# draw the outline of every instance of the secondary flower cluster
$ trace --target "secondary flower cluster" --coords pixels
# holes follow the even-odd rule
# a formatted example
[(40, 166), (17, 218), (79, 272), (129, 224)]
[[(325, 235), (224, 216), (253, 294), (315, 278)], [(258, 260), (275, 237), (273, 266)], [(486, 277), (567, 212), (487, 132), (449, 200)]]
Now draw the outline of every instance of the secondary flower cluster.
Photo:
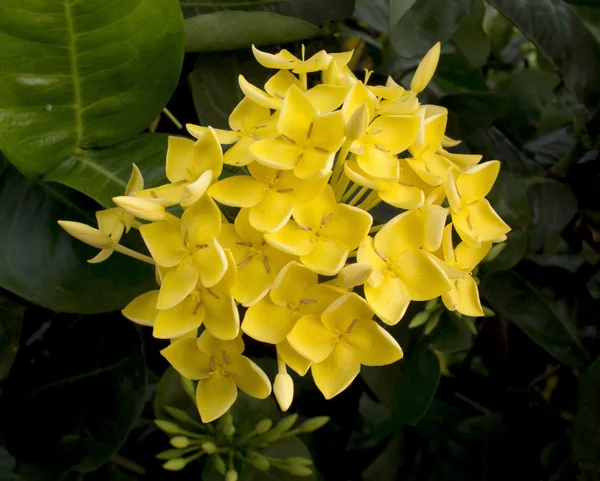
[[(279, 70), (261, 89), (240, 76), (239, 85), (245, 96), (229, 116), (230, 131), (190, 125), (187, 130), (198, 140), (170, 137), (166, 165), (168, 184), (146, 190), (136, 166), (124, 196), (113, 199), (118, 207), (97, 213), (98, 228), (62, 221), (63, 228), (82, 240), (103, 250), (90, 263), (105, 260), (115, 250), (155, 264), (158, 288), (135, 299), (122, 311), (132, 321), (153, 327), (154, 337), (173, 341), (161, 352), (184, 377), (197, 381), (197, 405), (204, 423), (223, 415), (236, 399), (238, 389), (262, 399), (272, 392), (268, 377), (244, 353), (243, 333), (259, 341), (275, 345), (279, 369), (274, 384), (275, 395), (283, 411), (293, 402), (293, 383), (285, 368), (289, 367), (302, 376), (310, 369), (315, 382), (327, 399), (347, 388), (363, 366), (392, 364), (403, 356), (396, 340), (373, 319), (374, 315), (390, 326), (400, 321), (411, 301), (427, 301), (441, 296), (446, 307), (469, 316), (483, 316), (475, 279), (470, 274), (495, 242), (503, 242), (509, 229), (485, 199), (499, 172), (499, 161), (480, 162), (482, 156), (451, 153), (447, 149), (459, 143), (445, 136), (447, 109), (433, 105), (420, 105), (417, 95), (431, 80), (441, 52), (439, 43), (422, 59), (408, 91), (389, 78), (385, 86), (368, 85), (369, 72), (362, 82), (347, 68), (353, 52), (332, 54), (321, 51), (308, 59), (296, 57), (285, 49), (275, 55), (253, 49), (257, 61), (265, 67)], [(147, 257), (118, 244), (122, 233), (138, 227), (152, 257)], [(382, 201), (403, 211), (384, 224), (374, 226), (371, 211)], [(240, 209), (230, 224), (218, 204)], [(322, 83), (309, 88), (308, 73), (321, 72)], [(237, 167), (235, 176), (223, 175), (223, 164)], [(179, 205), (184, 210), (180, 218), (164, 208)], [(241, 324), (237, 303), (247, 308)], [(352, 290), (363, 285), (364, 298)], [(206, 329), (196, 338), (201, 324)], [(454, 233), (461, 241), (455, 246)]]

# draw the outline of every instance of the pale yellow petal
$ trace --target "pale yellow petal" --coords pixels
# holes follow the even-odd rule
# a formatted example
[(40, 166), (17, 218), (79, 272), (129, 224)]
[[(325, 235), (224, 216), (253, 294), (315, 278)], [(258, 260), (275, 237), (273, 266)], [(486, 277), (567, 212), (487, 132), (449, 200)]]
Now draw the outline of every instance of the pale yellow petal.
[(277, 190), (296, 204), (303, 204), (313, 199), (320, 194), (327, 184), (330, 174), (323, 177), (304, 179), (300, 179), (294, 175), (292, 171), (285, 171), (280, 173), (277, 183)]
[(205, 287), (211, 287), (218, 283), (223, 277), (227, 271), (228, 264), (226, 255), (223, 249), (216, 239), (212, 238), (205, 241), (202, 247), (198, 248), (193, 255), (193, 261), (199, 273), (199, 282)]
[(283, 99), (291, 86), (293, 85), (301, 89), (303, 88), (302, 83), (297, 77), (287, 70), (280, 70), (268, 80), (264, 86), (267, 93), (273, 97)]
[(394, 276), (386, 275), (382, 279), (379, 285), (375, 287), (368, 283), (365, 284), (364, 289), (366, 300), (370, 306), (381, 320), (387, 324), (394, 325), (398, 323), (403, 317), (410, 302), (410, 297), (408, 291), (400, 279)]
[(313, 362), (322, 362), (330, 356), (333, 350), (337, 336), (323, 325), (318, 315), (308, 315), (301, 318), (295, 325), (287, 337), (290, 346), (301, 355)]
[(271, 384), (268, 378), (262, 369), (251, 360), (244, 356), (237, 356), (226, 367), (227, 372), (233, 374), (233, 378), (238, 388), (247, 394), (258, 399), (266, 399), (271, 393)]
[(289, 196), (271, 189), (266, 192), (263, 199), (256, 205), (251, 208), (249, 214), (250, 224), (256, 229), (263, 232), (271, 233), (276, 232), (283, 227), (290, 218), (294, 208), (294, 203)]
[[(221, 144), (233, 144), (238, 140), (240, 135), (239, 132), (227, 130), (218, 129), (214, 129), (215, 132)], [(188, 133), (197, 139), (199, 139), (208, 131), (208, 127), (196, 125), (188, 123), (186, 126)]]
[(298, 74), (303, 73), (314, 72), (324, 70), (328, 67), (333, 58), (323, 50), (321, 50), (307, 60), (299, 63), (294, 67), (293, 72)]
[(335, 195), (331, 186), (326, 185), (321, 192), (310, 201), (297, 206), (294, 210), (293, 217), (296, 222), (301, 226), (310, 228), (316, 231), (320, 228), (323, 221), (331, 217), (335, 209), (336, 204)]
[(307, 140), (309, 131), (314, 120), (316, 112), (310, 101), (302, 91), (297, 86), (291, 86), (285, 96), (278, 120), (277, 127), (280, 134), (285, 136), (298, 144), (304, 145)]
[(273, 169), (288, 170), (294, 169), (301, 161), (304, 150), (299, 145), (288, 142), (282, 139), (267, 139), (254, 142), (250, 148), (250, 152), (257, 161), (262, 164)]
[(136, 192), (144, 189), (144, 181), (143, 176), (140, 170), (136, 164), (132, 164), (132, 173), (128, 181), (125, 191), (125, 195), (129, 195)]
[(334, 85), (319, 84), (307, 91), (306, 95), (311, 102), (316, 111), (320, 113), (327, 113), (335, 110), (342, 105), (347, 93), (348, 89), (345, 87)]
[(249, 176), (240, 175), (226, 178), (214, 184), (210, 187), (208, 192), (214, 199), (223, 204), (235, 207), (252, 207), (261, 202), (264, 197), (267, 187), (264, 183)]
[(484, 242), (478, 247), (473, 247), (463, 242), (456, 247), (455, 252), (456, 266), (467, 272), (471, 272), (485, 257), (489, 252), (493, 242)]
[(342, 243), (350, 250), (356, 249), (368, 234), (372, 224), (373, 220), (370, 214), (356, 207), (343, 204), (338, 204), (334, 206), (332, 214), (326, 221), (322, 231), (322, 236), (328, 239), (333, 239)]
[(424, 242), (424, 228), (422, 218), (418, 211), (407, 211), (391, 219), (385, 225), (375, 236), (374, 241), (374, 248), (383, 258), (394, 264), (400, 256), (406, 251), (420, 248)]
[(291, 262), (281, 269), (274, 282), (270, 294), (270, 299), (277, 305), (285, 307), (287, 306), (292, 307), (299, 305), (301, 300), (305, 297), (305, 291), (310, 287), (318, 284), (318, 275), (297, 262)]
[(377, 179), (381, 179), (391, 181), (397, 180), (399, 176), (399, 165), (398, 158), (393, 154), (376, 147), (370, 146), (365, 148), (362, 154), (356, 156), (357, 163), (364, 172)]
[(305, 229), (293, 220), (289, 220), (283, 227), (276, 232), (271, 234), (265, 234), (264, 238), (269, 244), (277, 249), (289, 254), (297, 256), (301, 256), (309, 254), (315, 248), (315, 243), (313, 239), (314, 235), (313, 231)]
[(410, 250), (401, 256), (398, 261), (396, 268), (397, 273), (407, 290), (411, 300), (423, 301), (432, 299), (438, 297), (444, 292), (450, 289), (451, 285), (449, 280), (439, 265), (433, 259), (433, 255), (422, 250)]
[(378, 190), (381, 188), (382, 183), (380, 179), (375, 179), (368, 174), (361, 168), (356, 160), (346, 160), (344, 164), (344, 172), (347, 177), (352, 181), (357, 184), (361, 186), (367, 187), (371, 189)]
[(198, 281), (198, 268), (191, 262), (189, 258), (185, 258), (177, 267), (168, 271), (163, 280), (157, 302), (157, 308), (162, 310), (171, 308), (185, 299), (192, 291), (195, 288)]
[(301, 179), (308, 179), (321, 178), (329, 175), (332, 169), (335, 156), (335, 153), (329, 153), (324, 151), (313, 149), (308, 149), (303, 151), (302, 155), (300, 160), (293, 170), (295, 176)]
[(369, 366), (380, 366), (390, 364), (399, 360), (403, 357), (403, 352), (397, 341), (384, 329), (378, 325), (375, 321), (369, 320), (360, 320), (356, 324), (347, 338), (347, 343), (353, 350), (357, 358), (361, 364)]
[(227, 412), (237, 398), (238, 389), (233, 377), (225, 377), (217, 371), (207, 378), (199, 380), (196, 390), (196, 401), (198, 409), (202, 422), (206, 423), (214, 421)]
[(440, 248), (444, 231), (446, 221), (448, 214), (448, 209), (441, 207), (442, 206), (428, 204), (423, 206), (420, 210), (423, 223), (424, 233), (423, 248), (433, 252)]
[(322, 313), (321, 318), (322, 323), (331, 331), (342, 333), (348, 333), (352, 331), (356, 324), (357, 320), (368, 320), (372, 319), (374, 312), (366, 301), (356, 293), (348, 293), (341, 296), (335, 301)]
[(252, 162), (254, 158), (250, 150), (250, 148), (255, 141), (254, 137), (248, 136), (244, 136), (224, 153), (223, 162), (228, 165), (239, 166), (245, 166)]
[(193, 148), (194, 162), (191, 170), (196, 178), (204, 172), (208, 170), (212, 171), (215, 178), (217, 178), (221, 175), (223, 164), (223, 152), (216, 133), (212, 127), (208, 127), (208, 131), (198, 140), (195, 143)]
[(214, 200), (208, 195), (204, 195), (196, 202), (184, 212), (181, 219), (183, 231), (189, 248), (198, 248), (203, 245), (209, 240), (218, 236), (222, 225), (220, 211)]
[(207, 170), (199, 176), (197, 180), (184, 186), (179, 203), (184, 208), (191, 206), (200, 200), (205, 194), (213, 179), (213, 173), (211, 170)]
[(476, 280), (470, 275), (468, 275), (463, 278), (456, 281), (457, 303), (456, 311), (468, 316), (476, 317), (485, 316), (480, 301)]
[(134, 299), (122, 310), (122, 314), (131, 321), (144, 326), (153, 326), (155, 322), (157, 311), (156, 307), (159, 291), (157, 290), (153, 290), (142, 294)]
[(277, 54), (272, 54), (259, 50), (252, 44), (252, 51), (257, 61), (264, 67), (281, 70), (288, 69), (292, 69), (300, 60), (288, 51), (285, 49), (280, 50)]
[(182, 137), (168, 136), (168, 147), (166, 161), (166, 175), (170, 182), (174, 183), (186, 180), (190, 180), (190, 176), (189, 171), (192, 167), (194, 162), (194, 141)]
[(349, 253), (349, 249), (345, 244), (333, 239), (326, 239), (321, 237), (316, 239), (314, 247), (310, 253), (301, 257), (301, 262), (312, 271), (322, 275), (331, 276), (338, 274), (345, 264)]
[(375, 144), (383, 147), (388, 151), (395, 154), (402, 152), (408, 148), (414, 141), (420, 126), (420, 121), (419, 117), (414, 115), (408, 116), (398, 116), (382, 116), (375, 119), (369, 127), (368, 131), (370, 140)]
[(167, 347), (159, 351), (167, 360), (183, 377), (194, 380), (205, 378), (209, 369), (209, 358), (197, 349), (196, 340), (194, 337), (186, 337), (172, 343)]
[(158, 311), (153, 331), (153, 337), (160, 339), (173, 339), (198, 329), (204, 320), (205, 312), (204, 306), (196, 299), (190, 295), (173, 307), (163, 310)]
[(257, 341), (273, 344), (277, 344), (284, 341), (291, 330), (293, 326), (292, 319), (292, 311), (287, 307), (282, 307), (273, 303), (270, 298), (267, 296), (260, 301), (250, 306), (247, 310), (242, 323), (242, 331)]
[(240, 326), (239, 312), (236, 304), (232, 296), (222, 292), (218, 293), (210, 289), (208, 293), (204, 295), (203, 300), (205, 311), (204, 324), (209, 332), (214, 336), (223, 340), (231, 340), (236, 338), (239, 334)]
[(372, 237), (366, 237), (359, 247), (357, 254), (357, 262), (363, 264), (368, 265), (371, 269), (371, 273), (368, 279), (368, 281), (371, 285), (376, 286), (380, 284), (382, 280), (383, 273), (387, 268), (387, 263), (375, 250), (374, 245), (374, 241)]
[(323, 361), (312, 365), (311, 371), (316, 385), (323, 394), (326, 399), (330, 399), (339, 394), (348, 387), (360, 372), (360, 364), (352, 348), (338, 344), (333, 351), (330, 356)]
[(398, 182), (382, 182), (379, 192), (379, 197), (386, 203), (398, 208), (406, 210), (413, 210), (422, 206), (425, 201), (425, 196), (424, 191), (417, 187), (405, 185)]
[(229, 124), (231, 129), (235, 131), (248, 131), (258, 125), (266, 123), (270, 116), (270, 110), (259, 105), (247, 98), (243, 98), (234, 109), (229, 116)]
[(246, 97), (263, 107), (271, 109), (279, 109), (282, 104), (282, 99), (271, 96), (262, 90), (251, 84), (240, 74), (238, 78), (238, 81), (240, 88)]
[(288, 366), (301, 376), (304, 376), (308, 371), (311, 365), (311, 361), (305, 358), (295, 351), (289, 344), (286, 340), (281, 343), (277, 344), (277, 355), (281, 357), (287, 366)]
[(471, 202), (483, 198), (490, 192), (499, 173), (500, 165), (500, 161), (488, 161), (469, 168), (458, 177), (456, 184), (457, 189), (460, 195), (465, 202)]
[(213, 357), (222, 364), (226, 363), (230, 356), (240, 355), (243, 353), (245, 346), (241, 335), (232, 340), (222, 340), (215, 337), (206, 329), (197, 340), (197, 345), (199, 350), (209, 357)]

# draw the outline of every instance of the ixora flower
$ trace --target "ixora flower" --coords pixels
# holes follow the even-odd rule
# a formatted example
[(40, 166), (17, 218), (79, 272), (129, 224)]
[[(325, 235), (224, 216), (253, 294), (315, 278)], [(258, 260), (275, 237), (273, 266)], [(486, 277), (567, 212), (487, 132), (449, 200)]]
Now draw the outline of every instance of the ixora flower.
[[(196, 401), (202, 420), (207, 423), (223, 415), (235, 401), (239, 389), (259, 399), (271, 395), (271, 382), (255, 363), (243, 355), (243, 335), (273, 346), (278, 362), (272, 390), (283, 412), (293, 403), (294, 383), (288, 368), (303, 376), (310, 370), (317, 387), (328, 400), (346, 389), (364, 366), (380, 366), (400, 361), (404, 352), (384, 326), (399, 323), (411, 301), (428, 301), (441, 297), (446, 308), (472, 317), (484, 314), (473, 272), (495, 242), (502, 242), (510, 230), (486, 200), (501, 167), (498, 161), (482, 162), (482, 155), (451, 152), (459, 142), (446, 136), (448, 113), (444, 107), (420, 103), (418, 95), (432, 81), (440, 54), (439, 42), (429, 51), (417, 69), (409, 88), (389, 78), (384, 85), (368, 85), (370, 71), (360, 81), (350, 68), (353, 52), (331, 53), (320, 51), (308, 59), (288, 52), (270, 53), (252, 48), (258, 63), (277, 72), (259, 89), (240, 75), (239, 84), (244, 97), (229, 116), (229, 131), (188, 124), (188, 131), (196, 140), (171, 136), (168, 144), (165, 185), (144, 189), (141, 173), (135, 166), (124, 196), (113, 198), (118, 207), (97, 213), (98, 228), (62, 220), (59, 224), (77, 239), (102, 250), (91, 262), (103, 261), (116, 251), (155, 265), (157, 288), (134, 298), (121, 312), (134, 323), (152, 327), (155, 338), (171, 341), (161, 353), (183, 377), (197, 382)], [(138, 229), (151, 256), (120, 245), (122, 235)], [(453, 232), (463, 240), (455, 246)], [(383, 201), (387, 209), (373, 210)], [(231, 166), (223, 177), (223, 163)], [(230, 145), (224, 155), (221, 145)]]

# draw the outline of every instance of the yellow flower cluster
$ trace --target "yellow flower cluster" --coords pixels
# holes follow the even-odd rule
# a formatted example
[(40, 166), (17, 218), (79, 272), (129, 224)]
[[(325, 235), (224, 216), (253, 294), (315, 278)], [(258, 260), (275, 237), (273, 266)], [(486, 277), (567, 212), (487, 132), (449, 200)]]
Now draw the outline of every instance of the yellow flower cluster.
[[(231, 113), (228, 131), (188, 124), (188, 130), (198, 141), (171, 136), (166, 161), (167, 185), (144, 190), (141, 175), (135, 166), (125, 196), (114, 198), (117, 208), (98, 212), (98, 229), (70, 222), (60, 222), (72, 235), (103, 250), (90, 263), (104, 260), (115, 250), (156, 264), (158, 288), (133, 300), (122, 312), (135, 323), (152, 326), (155, 337), (172, 341), (161, 353), (184, 377), (197, 381), (197, 403), (202, 420), (209, 423), (227, 411), (240, 390), (261, 399), (271, 393), (271, 382), (259, 367), (243, 355), (242, 332), (256, 340), (275, 345), (279, 367), (273, 389), (283, 411), (291, 406), (294, 385), (286, 367), (304, 376), (310, 368), (316, 385), (328, 399), (344, 391), (359, 373), (361, 365), (376, 366), (392, 363), (403, 357), (401, 347), (372, 317), (392, 326), (401, 320), (411, 300), (424, 301), (441, 296), (446, 307), (472, 317), (483, 315), (473, 270), (495, 243), (503, 241), (509, 229), (485, 199), (499, 172), (499, 161), (480, 162), (482, 156), (451, 153), (445, 149), (458, 143), (445, 136), (447, 112), (443, 107), (420, 104), (417, 96), (431, 80), (441, 52), (439, 43), (422, 59), (408, 91), (389, 78), (385, 86), (373, 86), (356, 78), (347, 65), (353, 52), (331, 54), (321, 51), (306, 60), (283, 50), (275, 55), (252, 49), (259, 64), (279, 71), (260, 89), (240, 76), (239, 83), (245, 97)], [(144, 256), (118, 244), (123, 232), (138, 227), (152, 257)], [(382, 201), (404, 211), (383, 225), (374, 226), (370, 211)], [(232, 225), (224, 218), (218, 204), (240, 209)], [(238, 167), (239, 175), (220, 178), (225, 164)], [(322, 83), (309, 87), (308, 74), (321, 72)], [(165, 207), (180, 205), (184, 211), (180, 218), (168, 212)], [(237, 303), (247, 308), (241, 324)], [(363, 285), (364, 298), (352, 290)], [(462, 241), (455, 246), (453, 231)], [(196, 338), (202, 324), (206, 329)], [(230, 145), (224, 154), (221, 145)]]

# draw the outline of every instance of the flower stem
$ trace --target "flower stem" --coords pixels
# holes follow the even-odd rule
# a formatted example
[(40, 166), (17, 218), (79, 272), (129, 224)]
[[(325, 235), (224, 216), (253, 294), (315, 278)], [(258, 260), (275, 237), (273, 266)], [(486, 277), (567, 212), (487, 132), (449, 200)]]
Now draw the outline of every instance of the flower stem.
[(368, 210), (367, 207), (369, 207), (372, 203), (378, 199), (378, 192), (376, 191), (372, 191), (364, 200), (362, 203), (357, 206), (359, 208), (366, 211)]
[(348, 205), (353, 206), (355, 206), (365, 194), (369, 191), (369, 187), (362, 187), (358, 193), (354, 196), (350, 202), (348, 202)]
[(155, 260), (150, 257), (128, 248), (119, 244), (115, 243), (115, 245), (111, 248), (117, 252), (131, 257), (149, 264), (155, 265)]
[(163, 107), (163, 112), (179, 130), (183, 129), (183, 126), (179, 120), (165, 107), (164, 109)]
[(355, 192), (359, 189), (360, 185), (356, 184), (355, 184), (349, 189), (348, 189), (346, 193), (342, 196), (341, 202), (344, 203), (348, 201)]
[(347, 157), (352, 141), (347, 139), (345, 140), (337, 157), (336, 162), (332, 176), (330, 182), (332, 186), (335, 189), (339, 182), (341, 176), (343, 172), (343, 167)]
[(335, 188), (335, 193), (336, 201), (339, 202), (343, 195), (346, 190), (352, 181), (342, 172), (341, 178), (339, 180)]
[(380, 224), (382, 225), (374, 226), (369, 230), (369, 232), (370, 234), (378, 232), (384, 227), (384, 224)]

